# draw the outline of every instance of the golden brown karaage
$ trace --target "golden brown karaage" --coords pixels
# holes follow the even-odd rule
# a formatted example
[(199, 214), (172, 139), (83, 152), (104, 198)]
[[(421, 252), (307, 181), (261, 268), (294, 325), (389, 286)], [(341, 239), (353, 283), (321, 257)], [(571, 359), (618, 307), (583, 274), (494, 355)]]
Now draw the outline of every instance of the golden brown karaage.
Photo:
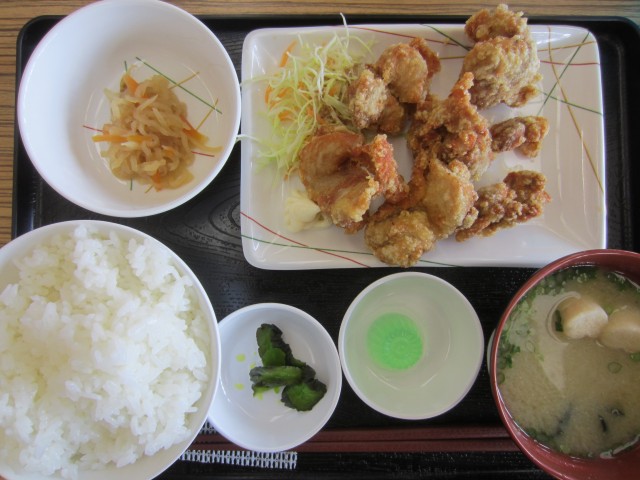
[(397, 210), (386, 210), (387, 215), (377, 215), (386, 211), (384, 210), (376, 212), (376, 219), (367, 223), (364, 235), (365, 243), (379, 260), (390, 265), (409, 267), (417, 263), (423, 254), (433, 248), (437, 240), (434, 232), (430, 229), (427, 215), (425, 211), (419, 210), (395, 209)]
[(354, 125), (360, 130), (371, 129), (381, 133), (396, 135), (403, 131), (407, 122), (407, 108), (424, 100), (427, 96), (432, 77), (440, 70), (440, 62), (436, 53), (432, 51), (425, 40), (421, 38), (416, 38), (407, 43), (398, 43), (386, 48), (374, 64), (360, 66), (361, 71), (348, 88), (348, 107), (353, 119)]
[(478, 211), (478, 216), (474, 223), (467, 228), (460, 229), (456, 234), (456, 240), (463, 241), (475, 236), (491, 236), (501, 229), (508, 228), (527, 221), (542, 214), (545, 204), (549, 202), (551, 198), (545, 189), (546, 177), (537, 171), (511, 171), (503, 181), (496, 184), (480, 188), (478, 192), (478, 199), (475, 204)]
[(455, 160), (446, 164), (436, 158), (431, 158), (424, 169), (415, 165), (409, 185), (409, 194), (396, 204), (386, 202), (367, 220), (364, 233), (365, 241), (376, 257), (388, 264), (406, 267), (412, 265), (426, 252), (434, 248), (436, 242), (448, 237), (458, 229), (471, 225), (477, 216), (477, 211), (474, 206), (477, 196), (467, 168), (462, 162)]
[(376, 124), (380, 118), (388, 99), (391, 95), (385, 83), (372, 69), (365, 67), (361, 71), (357, 78), (348, 86), (348, 106), (351, 113), (354, 125), (357, 129), (362, 130)]
[(387, 195), (391, 202), (400, 200), (406, 192), (407, 188), (402, 177), (398, 173), (392, 147), (385, 135), (378, 135), (368, 144), (364, 144), (364, 138), (361, 134), (344, 131), (336, 131), (312, 137), (302, 150), (299, 157), (299, 174), (308, 196), (333, 223), (351, 233), (361, 228), (374, 198), (379, 195)]
[(523, 16), (523, 12), (514, 12), (509, 10), (507, 4), (499, 4), (494, 10), (484, 9), (477, 12), (466, 21), (464, 29), (466, 34), (475, 42), (483, 41), (500, 36), (509, 38), (518, 35), (524, 35), (528, 34), (527, 20)]
[(478, 197), (468, 169), (461, 161), (454, 160), (447, 164), (435, 158), (429, 163), (428, 170), (424, 175), (424, 185), (422, 195), (418, 205), (426, 211), (429, 219), (430, 226), (438, 239), (443, 239), (448, 237), (461, 227), (473, 223), (478, 213), (473, 206)]
[(522, 116), (509, 119), (491, 126), (490, 130), (492, 138), (492, 150), (497, 153), (506, 151), (517, 150), (526, 156), (532, 158), (537, 156), (542, 148), (543, 141), (549, 130), (549, 122), (545, 117), (537, 116)]
[(440, 68), (439, 58), (428, 46), (424, 39), (414, 39), (408, 43), (399, 43), (386, 48), (375, 63), (374, 68), (377, 73), (383, 80), (393, 95), (402, 103), (416, 104), (424, 100), (428, 92), (432, 77)]
[(436, 158), (446, 163), (457, 160), (465, 164), (469, 170), (472, 180), (478, 180), (490, 165), (493, 155), (488, 121), (479, 113), (477, 107), (471, 103), (471, 97), (469, 92), (474, 80), (472, 73), (465, 73), (457, 82), (446, 99), (440, 100), (431, 95), (418, 106), (409, 128), (408, 137), (409, 146), (414, 156), (414, 162), (424, 157), (424, 151), (428, 152), (426, 158)]
[(502, 103), (512, 107), (522, 106), (539, 93), (536, 84), (542, 79), (540, 72), (540, 63), (537, 53), (537, 46), (531, 35), (526, 21), (521, 12), (511, 12), (505, 4), (500, 4), (493, 10), (482, 10), (470, 17), (465, 26), (465, 31), (476, 43), (463, 60), (462, 73), (471, 72), (474, 76), (474, 84), (470, 90), (472, 103), (483, 109)]

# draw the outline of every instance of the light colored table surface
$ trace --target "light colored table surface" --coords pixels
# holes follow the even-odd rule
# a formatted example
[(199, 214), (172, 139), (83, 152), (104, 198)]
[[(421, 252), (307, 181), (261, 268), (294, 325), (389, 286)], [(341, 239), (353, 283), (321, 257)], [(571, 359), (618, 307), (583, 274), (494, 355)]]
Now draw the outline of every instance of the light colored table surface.
[[(11, 239), (12, 209), (14, 133), (15, 128), (16, 60), (16, 47), (17, 37), (21, 29), (28, 20), (43, 15), (65, 15), (90, 2), (86, 0), (0, 0), (0, 247)], [(196, 0), (175, 0), (171, 2), (195, 15), (234, 15), (321, 14), (342, 13), (347, 14), (386, 14), (447, 15), (470, 15), (481, 8), (494, 5), (499, 2), (480, 2), (465, 0), (450, 2), (446, 0), (336, 0), (328, 2), (313, 0), (287, 1), (267, 0), (234, 0), (218, 1)], [(530, 1), (518, 0), (507, 3), (512, 10), (522, 10), (526, 16), (544, 15), (613, 16), (627, 17), (640, 25), (640, 0), (554, 0)]]

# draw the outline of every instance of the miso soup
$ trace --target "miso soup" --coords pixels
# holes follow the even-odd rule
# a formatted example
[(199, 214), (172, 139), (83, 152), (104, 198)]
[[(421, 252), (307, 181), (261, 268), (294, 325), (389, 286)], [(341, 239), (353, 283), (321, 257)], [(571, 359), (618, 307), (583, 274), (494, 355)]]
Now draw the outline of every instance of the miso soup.
[[(640, 437), (640, 287), (620, 275), (591, 266), (567, 268), (545, 279), (527, 293), (512, 311), (499, 340), (497, 364), (498, 390), (511, 416), (524, 432), (549, 448), (577, 457), (604, 457), (613, 455), (636, 444)], [(569, 309), (564, 307), (576, 301), (580, 304)]]

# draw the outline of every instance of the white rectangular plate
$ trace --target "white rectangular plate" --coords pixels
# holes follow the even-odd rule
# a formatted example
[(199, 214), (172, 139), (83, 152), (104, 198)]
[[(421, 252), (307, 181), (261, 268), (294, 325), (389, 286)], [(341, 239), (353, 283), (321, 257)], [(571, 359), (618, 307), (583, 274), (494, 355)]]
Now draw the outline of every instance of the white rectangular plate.
[[(531, 160), (515, 152), (499, 153), (477, 186), (498, 182), (511, 170), (526, 169), (541, 171), (547, 177), (547, 190), (552, 198), (542, 216), (489, 237), (476, 237), (461, 243), (449, 238), (438, 242), (434, 249), (426, 253), (416, 266), (506, 266), (539, 267), (562, 256), (578, 251), (606, 247), (606, 222), (604, 132), (599, 52), (594, 36), (582, 27), (531, 25), (531, 32), (537, 44), (543, 78), (540, 95), (522, 108), (509, 108), (503, 105), (481, 111), (491, 124), (519, 115), (542, 115), (548, 119), (550, 128), (539, 157)], [(370, 267), (383, 266), (366, 247), (362, 232), (349, 236), (336, 227), (292, 233), (285, 228), (284, 205), (290, 191), (301, 188), (298, 178), (284, 180), (280, 171), (259, 166), (260, 140), (274, 135), (264, 116), (267, 107), (264, 100), (266, 82), (249, 80), (275, 73), (283, 53), (293, 40), (299, 37), (308, 43), (326, 41), (336, 34), (344, 34), (344, 26), (326, 27), (262, 29), (250, 32), (243, 45), (242, 88), (241, 228), (244, 255), (250, 264), (263, 269), (304, 269)], [(387, 46), (418, 36), (426, 38), (431, 48), (439, 53), (442, 69), (433, 79), (431, 91), (442, 98), (446, 97), (459, 75), (463, 58), (472, 45), (461, 25), (349, 25), (350, 33), (373, 43), (370, 61), (374, 61)], [(391, 139), (400, 171), (408, 179), (412, 161), (403, 136)]]

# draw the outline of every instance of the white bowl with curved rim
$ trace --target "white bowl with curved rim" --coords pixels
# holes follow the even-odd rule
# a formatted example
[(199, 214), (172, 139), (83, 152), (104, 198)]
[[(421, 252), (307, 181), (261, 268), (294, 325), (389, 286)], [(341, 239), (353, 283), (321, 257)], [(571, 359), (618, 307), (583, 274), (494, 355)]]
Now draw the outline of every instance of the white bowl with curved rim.
[[(112, 462), (95, 469), (79, 469), (78, 474), (79, 478), (98, 480), (114, 480), (124, 478), (149, 479), (154, 478), (174, 463), (191, 444), (204, 425), (209, 407), (219, 383), (221, 359), (220, 340), (217, 321), (213, 307), (202, 285), (194, 273), (174, 252), (157, 240), (146, 234), (130, 227), (114, 223), (94, 220), (74, 220), (40, 227), (13, 240), (0, 249), (0, 294), (11, 284), (17, 284), (21, 281), (19, 269), (13, 262), (32, 254), (35, 248), (44, 244), (51, 251), (55, 237), (65, 238), (65, 242), (73, 242), (74, 248), (78, 247), (77, 237), (71, 233), (82, 227), (93, 233), (90, 242), (97, 242), (99, 237), (104, 244), (109, 243), (109, 235), (115, 235), (122, 243), (122, 248), (126, 249), (132, 240), (137, 241), (137, 250), (144, 245), (150, 245), (163, 251), (176, 275), (182, 276), (191, 286), (185, 287), (194, 308), (198, 309), (204, 321), (206, 331), (197, 343), (204, 354), (209, 377), (202, 386), (200, 397), (191, 404), (194, 411), (185, 415), (184, 422), (185, 434), (183, 438), (151, 455), (142, 455), (134, 462), (118, 467)], [(12, 449), (5, 452), (16, 452), (6, 440), (0, 449), (0, 476), (10, 480), (61, 479), (66, 477), (58, 470), (47, 476), (33, 471), (27, 471), (18, 463), (18, 454), (9, 459), (3, 458), (3, 448)], [(122, 341), (131, 349), (127, 354), (127, 368), (125, 372), (131, 372), (134, 364), (136, 372), (144, 371), (151, 364), (157, 364), (162, 352), (139, 352), (131, 343), (123, 338)], [(99, 418), (100, 403), (98, 402), (100, 395), (105, 395), (106, 390), (99, 390), (96, 397), (86, 397), (96, 401), (95, 406), (85, 410), (100, 430), (95, 430), (95, 436), (112, 428), (118, 433), (117, 441), (122, 445), (127, 439), (126, 432), (109, 424), (109, 418), (103, 419)], [(57, 391), (56, 387), (61, 380), (67, 382), (71, 378), (77, 378), (77, 366), (73, 367), (82, 357), (74, 360), (74, 354), (69, 353), (69, 369), (71, 377), (60, 377), (64, 372), (56, 375), (48, 388), (65, 399), (63, 405), (50, 416), (55, 420), (58, 411), (68, 412), (67, 390)], [(91, 348), (96, 352), (105, 352), (105, 343), (114, 333), (114, 328), (107, 327), (108, 317), (99, 324), (106, 327), (101, 330), (93, 329), (97, 337), (91, 337)], [(9, 406), (14, 397), (11, 390), (7, 391), (10, 378), (5, 368), (11, 368), (12, 356), (3, 358), (9, 363), (0, 362), (0, 384), (4, 393), (8, 395)], [(62, 258), (60, 265), (69, 265), (71, 272), (86, 268), (86, 250), (84, 257), (78, 256), (72, 261), (70, 257), (77, 254), (72, 253)], [(159, 417), (167, 418), (177, 413), (176, 407), (172, 407), (170, 411), (163, 411), (159, 405), (157, 410), (151, 409), (159, 415), (155, 419), (161, 427), (167, 423)], [(133, 291), (129, 286), (119, 283), (119, 288), (138, 299), (144, 304), (144, 292)], [(103, 251), (110, 253), (99, 258), (95, 261), (110, 265), (117, 252), (105, 247)], [(73, 450), (66, 447), (65, 450), (57, 449), (51, 452), (40, 451), (41, 458), (45, 458), (49, 455), (65, 456)], [(50, 344), (59, 345), (59, 337), (64, 337), (64, 332), (53, 331), (45, 341)], [(9, 312), (5, 317), (5, 303), (0, 300), (0, 313), (7, 322), (0, 328), (6, 336), (9, 323)], [(57, 432), (60, 426), (53, 421), (41, 433), (45, 436), (51, 430)], [(110, 379), (123, 378), (125, 374), (117, 373), (112, 370), (106, 370)], [(31, 438), (39, 436), (37, 426), (41, 422), (40, 418), (33, 421), (34, 431)], [(74, 342), (84, 337), (84, 329), (74, 331)], [(56, 305), (64, 322), (64, 309), (62, 300), (58, 300)], [(51, 328), (51, 319), (42, 318), (42, 329)], [(11, 425), (10, 411), (5, 410), (4, 425)], [(126, 331), (129, 339), (135, 333), (124, 324), (119, 325)], [(101, 387), (107, 384), (102, 379), (95, 379), (95, 384)], [(113, 338), (114, 352), (121, 344), (117, 338)], [(175, 368), (182, 375), (186, 374), (186, 370), (176, 364)], [(141, 395), (138, 402), (147, 401), (154, 405), (153, 401)], [(0, 350), (0, 359), (9, 352), (6, 348)], [(81, 317), (91, 318), (91, 312), (79, 313)], [(161, 387), (155, 380), (149, 380), (150, 385)], [(146, 294), (152, 294), (158, 290), (150, 287)], [(126, 311), (117, 317), (129, 318)], [(125, 417), (130, 410), (124, 409), (120, 411)], [(116, 438), (109, 438), (109, 444), (116, 443)], [(80, 376), (85, 375), (84, 364), (80, 371)], [(75, 352), (77, 349), (74, 344), (68, 351)], [(141, 434), (135, 441), (142, 441), (145, 437)], [(52, 367), (42, 367), (42, 371), (51, 370)], [(86, 432), (85, 428), (87, 424), (83, 423), (82, 432)], [(132, 380), (139, 377), (130, 373)], [(81, 432), (70, 432), (76, 437)], [(41, 468), (52, 468), (49, 463)], [(23, 398), (18, 391), (16, 398)], [(185, 327), (189, 328), (189, 324), (185, 319)], [(75, 444), (77, 437), (70, 441)], [(149, 421), (154, 421), (153, 413)], [(168, 428), (164, 434), (170, 435)], [(71, 325), (80, 325), (71, 321)], [(86, 442), (82, 447), (86, 451)], [(87, 442), (94, 440), (88, 437)], [(173, 292), (179, 296), (179, 291)], [(43, 382), (42, 388), (48, 382)], [(156, 298), (157, 303), (162, 299)], [(93, 395), (94, 391), (86, 394)], [(108, 457), (110, 452), (105, 451)], [(54, 445), (48, 448), (58, 447)]]
[[(42, 39), (29, 59), (21, 79), (17, 100), (17, 121), (26, 152), (42, 178), (58, 193), (79, 206), (100, 214), (121, 217), (141, 217), (160, 213), (181, 205), (202, 191), (219, 174), (235, 144), (240, 122), (240, 94), (238, 77), (229, 55), (214, 33), (193, 15), (171, 4), (158, 0), (102, 0), (80, 8), (58, 22)], [(149, 186), (116, 178), (100, 153), (106, 145), (94, 142), (92, 138), (110, 118), (110, 107), (103, 90), (119, 91), (120, 80), (127, 66), (137, 64), (134, 76), (140, 81), (159, 73), (178, 86), (174, 90), (180, 101), (186, 103), (188, 120), (209, 138), (209, 145), (220, 148), (214, 155), (197, 154), (194, 162), (189, 168), (194, 177), (190, 182), (176, 189), (149, 190)]]
[[(338, 404), (342, 383), (342, 372), (335, 344), (323, 326), (314, 318), (300, 309), (287, 305), (275, 303), (262, 303), (241, 308), (226, 317), (219, 323), (222, 347), (222, 364), (220, 384), (209, 413), (209, 421), (219, 433), (232, 442), (245, 449), (262, 452), (276, 452), (292, 449), (308, 440), (322, 428), (330, 418)], [(310, 411), (300, 412), (286, 406), (281, 402), (279, 393), (270, 391), (258, 396), (253, 395), (249, 373), (252, 367), (263, 365), (258, 353), (256, 330), (263, 323), (276, 325), (283, 333), (283, 339), (291, 348), (294, 357), (306, 363), (316, 371), (316, 378), (327, 385), (327, 393)]]
[(345, 314), (339, 333), (338, 347), (343, 370), (347, 381), (362, 401), (375, 410), (388, 416), (409, 420), (426, 419), (445, 413), (459, 403), (473, 386), (483, 359), (484, 339), (478, 316), (469, 301), (454, 287), (438, 277), (418, 272), (402, 272), (384, 277), (367, 286), (353, 301)]

